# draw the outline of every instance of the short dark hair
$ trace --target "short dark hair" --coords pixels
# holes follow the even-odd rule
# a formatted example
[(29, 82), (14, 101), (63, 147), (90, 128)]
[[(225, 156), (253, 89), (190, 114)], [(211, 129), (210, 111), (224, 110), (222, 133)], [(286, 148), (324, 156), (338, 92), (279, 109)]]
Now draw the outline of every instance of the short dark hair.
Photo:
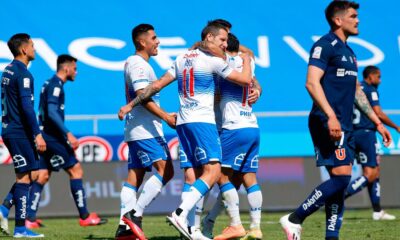
[(353, 1), (341, 0), (334, 0), (329, 4), (325, 10), (325, 16), (331, 28), (334, 28), (335, 26), (335, 22), (334, 24), (333, 18), (337, 13), (345, 11), (350, 8), (356, 9), (356, 11), (359, 7), (359, 4)]
[(8, 40), (7, 44), (10, 50), (14, 57), (21, 55), (20, 48), (24, 43), (29, 43), (29, 41), (31, 38), (29, 34), (25, 33), (19, 33), (14, 35)]
[(59, 55), (57, 59), (57, 70), (58, 72), (61, 68), (62, 64), (67, 63), (73, 62), (77, 62), (77, 59), (76, 58), (66, 54), (61, 54), (63, 55)]
[(212, 20), (208, 21), (208, 24), (215, 23), (219, 24), (224, 26), (225, 28), (230, 29), (232, 28), (232, 24), (228, 21), (223, 19), (214, 19), (216, 20)]
[(238, 39), (234, 34), (230, 33), (228, 33), (227, 47), (226, 50), (230, 52), (239, 52), (239, 47), (240, 43)]
[(138, 37), (145, 33), (146, 33), (150, 30), (154, 30), (154, 28), (152, 25), (148, 24), (140, 24), (138, 25), (132, 29), (132, 34), (131, 32), (132, 37), (132, 41), (134, 45), (137, 50), (140, 50), (141, 48), (140, 42), (138, 41)]
[(205, 26), (207, 27), (204, 27), (201, 33), (201, 39), (204, 40), (205, 40), (206, 36), (210, 33), (214, 35), (215, 36), (219, 34), (219, 30), (222, 29), (226, 30), (227, 31), (226, 27), (218, 23), (210, 23)]
[(378, 67), (370, 65), (370, 66), (365, 67), (365, 68), (362, 73), (364, 79), (368, 78), (370, 74), (372, 74), (380, 70)]

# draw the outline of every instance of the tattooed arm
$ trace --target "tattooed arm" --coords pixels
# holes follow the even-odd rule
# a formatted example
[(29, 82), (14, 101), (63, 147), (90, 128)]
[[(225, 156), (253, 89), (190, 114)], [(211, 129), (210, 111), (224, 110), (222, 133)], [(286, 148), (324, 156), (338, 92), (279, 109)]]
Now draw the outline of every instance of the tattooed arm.
[(120, 120), (123, 120), (124, 116), (129, 112), (136, 106), (145, 102), (149, 100), (151, 96), (152, 96), (158, 92), (163, 88), (171, 83), (171, 82), (176, 79), (168, 72), (166, 72), (160, 79), (153, 82), (149, 85), (143, 89), (143, 92), (127, 104), (121, 107), (119, 111), (118, 116)]
[(390, 134), (373, 110), (365, 94), (357, 81), (357, 84), (355, 98), (355, 103), (358, 107), (364, 114), (368, 116), (368, 117), (377, 127), (377, 131), (382, 135), (383, 141), (385, 146), (387, 146), (391, 143), (392, 139)]

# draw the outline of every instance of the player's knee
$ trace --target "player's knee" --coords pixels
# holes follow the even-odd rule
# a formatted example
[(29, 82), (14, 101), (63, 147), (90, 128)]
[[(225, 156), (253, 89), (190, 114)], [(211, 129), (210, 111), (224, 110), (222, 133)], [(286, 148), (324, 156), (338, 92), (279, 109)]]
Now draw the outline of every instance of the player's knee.
[(82, 179), (83, 177), (83, 170), (80, 164), (78, 164), (80, 163), (76, 164), (72, 167), (67, 170), (69, 174), (71, 179)]
[(42, 185), (44, 185), (48, 182), (50, 178), (50, 174), (46, 171), (41, 172), (38, 176), (38, 177), (36, 181)]
[(350, 182), (351, 178), (351, 176), (349, 175), (334, 175), (330, 178), (336, 183), (334, 184), (337, 188), (338, 189), (346, 189)]

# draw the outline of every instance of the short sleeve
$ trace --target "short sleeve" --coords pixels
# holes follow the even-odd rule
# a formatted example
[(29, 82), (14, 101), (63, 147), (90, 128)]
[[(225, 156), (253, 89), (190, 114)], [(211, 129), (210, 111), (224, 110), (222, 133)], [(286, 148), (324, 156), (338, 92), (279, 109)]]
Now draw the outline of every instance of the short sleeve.
[(374, 107), (374, 106), (378, 106), (380, 105), (379, 100), (379, 95), (377, 91), (375, 90), (374, 90), (369, 93), (371, 94), (367, 94), (370, 96), (367, 96), (371, 106)]
[(315, 66), (325, 71), (329, 62), (329, 61), (332, 56), (333, 52), (333, 47), (330, 43), (323, 40), (318, 40), (313, 46), (310, 52), (309, 65)]
[(210, 58), (212, 59), (213, 72), (224, 78), (228, 78), (227, 77), (231, 72), (232, 74), (233, 69), (228, 65), (228, 63), (221, 58), (215, 57)]
[(149, 85), (150, 82), (149, 79), (150, 74), (148, 69), (144, 64), (138, 63), (134, 63), (136, 64), (129, 64), (128, 69), (129, 78), (131, 82), (132, 86), (135, 92), (136, 91), (142, 89)]

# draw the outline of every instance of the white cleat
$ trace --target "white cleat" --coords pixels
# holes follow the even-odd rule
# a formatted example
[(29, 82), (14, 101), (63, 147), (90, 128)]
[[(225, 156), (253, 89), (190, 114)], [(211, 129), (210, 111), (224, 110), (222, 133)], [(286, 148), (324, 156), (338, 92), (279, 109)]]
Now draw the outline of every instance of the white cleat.
[(289, 221), (289, 214), (286, 215), (280, 218), (280, 223), (287, 236), (287, 240), (300, 240), (301, 238), (301, 232), (302, 228), (300, 224), (295, 224)]
[(183, 235), (183, 237), (189, 240), (192, 240), (192, 238), (189, 233), (188, 230), (187, 219), (180, 217), (177, 215), (176, 215), (175, 211), (171, 214), (171, 218), (170, 216), (167, 216), (167, 221), (177, 230)]
[(191, 235), (192, 240), (212, 240), (212, 238), (209, 238), (203, 235), (200, 229), (196, 228), (198, 229), (195, 229), (193, 233)]
[(10, 235), (9, 229), (8, 226), (8, 219), (7, 217), (3, 215), (2, 211), (0, 211), (0, 231), (6, 235)]
[(202, 221), (202, 225), (203, 229), (202, 230), (202, 234), (206, 237), (210, 239), (213, 239), (213, 234), (214, 222), (209, 221), (207, 218), (204, 218)]
[(373, 220), (395, 220), (396, 218), (396, 216), (389, 214), (382, 210), (379, 212), (373, 212), (372, 216)]

